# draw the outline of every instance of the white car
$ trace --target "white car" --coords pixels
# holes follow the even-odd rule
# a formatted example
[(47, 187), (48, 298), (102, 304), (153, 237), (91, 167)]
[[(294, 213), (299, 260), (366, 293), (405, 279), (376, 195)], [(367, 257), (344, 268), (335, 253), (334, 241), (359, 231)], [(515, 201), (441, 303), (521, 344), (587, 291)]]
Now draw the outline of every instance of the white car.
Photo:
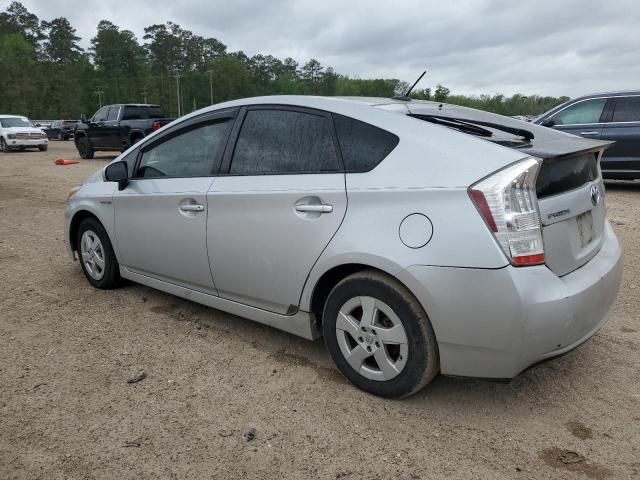
[(0, 115), (0, 150), (7, 153), (14, 149), (23, 150), (27, 148), (37, 148), (41, 151), (46, 151), (48, 147), (48, 141), (47, 136), (42, 129), (34, 127), (30, 120), (26, 117), (13, 115)]

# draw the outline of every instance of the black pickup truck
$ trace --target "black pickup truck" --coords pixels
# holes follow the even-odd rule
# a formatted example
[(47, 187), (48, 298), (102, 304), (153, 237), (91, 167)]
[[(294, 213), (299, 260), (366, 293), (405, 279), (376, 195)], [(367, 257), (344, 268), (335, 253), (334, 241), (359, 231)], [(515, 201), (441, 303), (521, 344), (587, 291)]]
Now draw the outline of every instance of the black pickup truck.
[(74, 132), (74, 141), (80, 155), (83, 159), (89, 159), (93, 157), (95, 151), (118, 151), (122, 152), (150, 133), (171, 122), (173, 118), (167, 118), (159, 105), (147, 104), (115, 104), (102, 107), (89, 120), (83, 115)]

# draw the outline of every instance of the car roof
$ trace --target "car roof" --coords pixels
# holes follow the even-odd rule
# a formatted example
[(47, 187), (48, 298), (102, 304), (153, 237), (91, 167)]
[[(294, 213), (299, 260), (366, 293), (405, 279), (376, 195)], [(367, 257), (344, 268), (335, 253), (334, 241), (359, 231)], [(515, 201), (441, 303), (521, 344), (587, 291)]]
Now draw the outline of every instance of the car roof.
[(120, 103), (121, 104), (113, 104), (105, 105), (100, 108), (107, 107), (119, 106), (132, 107), (160, 107), (160, 105), (158, 104), (154, 104), (134, 103), (128, 103), (124, 104)]
[(571, 101), (593, 98), (598, 97), (625, 96), (633, 96), (640, 95), (640, 90), (620, 90), (622, 91), (599, 92), (586, 95), (572, 99)]
[(0, 118), (19, 118), (21, 119), (28, 120), (28, 117), (21, 115), (14, 115), (4, 114), (0, 114)]

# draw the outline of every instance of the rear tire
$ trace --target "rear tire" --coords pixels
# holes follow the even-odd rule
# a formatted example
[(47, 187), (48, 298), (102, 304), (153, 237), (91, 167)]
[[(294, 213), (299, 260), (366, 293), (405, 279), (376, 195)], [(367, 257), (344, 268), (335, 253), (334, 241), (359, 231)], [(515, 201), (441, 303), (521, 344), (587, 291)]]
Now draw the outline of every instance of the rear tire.
[(92, 159), (94, 156), (94, 151), (90, 145), (86, 137), (79, 137), (76, 143), (77, 149), (82, 159)]
[(5, 138), (0, 137), (0, 149), (5, 153), (10, 153), (11, 151), (11, 149), (4, 139)]
[(94, 218), (90, 217), (85, 219), (80, 223), (77, 234), (76, 245), (82, 269), (87, 279), (94, 287), (102, 289), (111, 289), (117, 286), (120, 282), (119, 266), (110, 240), (106, 231), (100, 222)]
[(415, 297), (396, 279), (376, 271), (364, 271), (353, 274), (341, 281), (330, 293), (325, 305), (322, 325), (326, 346), (337, 367), (352, 384), (370, 393), (387, 398), (400, 398), (412, 395), (428, 384), (439, 373), (439, 355), (434, 331), (424, 310)]

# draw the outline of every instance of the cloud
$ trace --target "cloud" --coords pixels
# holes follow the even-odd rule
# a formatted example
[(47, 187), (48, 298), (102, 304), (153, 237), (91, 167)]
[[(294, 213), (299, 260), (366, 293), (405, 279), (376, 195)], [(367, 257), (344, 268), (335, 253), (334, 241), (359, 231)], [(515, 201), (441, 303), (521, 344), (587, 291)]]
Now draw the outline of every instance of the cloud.
[(199, 35), (218, 38), (232, 50), (242, 50), (249, 54), (271, 54), (281, 58), (290, 56), (302, 63), (312, 57), (342, 73), (362, 78), (383, 77), (413, 81), (425, 67), (429, 72), (420, 87), (444, 84), (456, 93), (472, 94), (491, 93), (514, 93), (575, 96), (596, 91), (640, 88), (640, 11), (635, 0), (608, 2), (589, 0), (539, 0), (535, 2), (516, 2), (509, 0), (457, 0), (453, 2), (410, 0), (402, 2), (354, 0), (324, 0), (319, 2), (244, 0), (160, 0), (127, 3), (86, 0), (80, 9), (75, 1), (48, 2), (23, 0), (28, 9), (44, 20), (64, 15), (73, 23), (87, 48), (99, 21), (105, 19), (134, 32), (141, 42), (145, 26), (170, 20)]

